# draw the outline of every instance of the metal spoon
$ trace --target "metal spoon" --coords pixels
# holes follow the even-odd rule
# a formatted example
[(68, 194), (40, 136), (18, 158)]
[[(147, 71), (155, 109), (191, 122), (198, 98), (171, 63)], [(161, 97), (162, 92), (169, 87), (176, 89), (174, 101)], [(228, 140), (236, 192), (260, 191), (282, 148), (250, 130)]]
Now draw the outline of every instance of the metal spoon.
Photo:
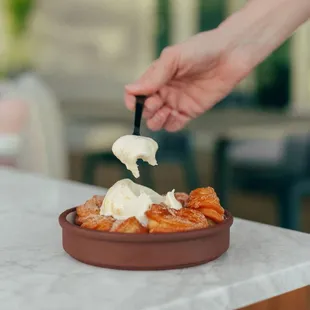
[(134, 126), (133, 135), (140, 136), (140, 128), (142, 115), (145, 101), (147, 97), (145, 96), (136, 96), (136, 105), (134, 122)]

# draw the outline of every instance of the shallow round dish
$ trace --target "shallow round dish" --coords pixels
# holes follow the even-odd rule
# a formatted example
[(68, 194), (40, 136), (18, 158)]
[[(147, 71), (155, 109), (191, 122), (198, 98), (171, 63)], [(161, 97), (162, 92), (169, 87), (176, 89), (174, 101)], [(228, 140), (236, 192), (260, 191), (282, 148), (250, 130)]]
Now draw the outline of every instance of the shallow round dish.
[(228, 250), (230, 241), (230, 228), (233, 222), (233, 216), (227, 211), (225, 211), (226, 219), (221, 223), (209, 228), (184, 232), (152, 234), (136, 234), (109, 232), (104, 232), (82, 228), (73, 223), (76, 213), (76, 208), (72, 208), (63, 212), (59, 217), (59, 222), (62, 228), (63, 249), (72, 257), (84, 263), (96, 266), (116, 269), (133, 270), (155, 270), (174, 269), (188, 267), (203, 264), (219, 257)]

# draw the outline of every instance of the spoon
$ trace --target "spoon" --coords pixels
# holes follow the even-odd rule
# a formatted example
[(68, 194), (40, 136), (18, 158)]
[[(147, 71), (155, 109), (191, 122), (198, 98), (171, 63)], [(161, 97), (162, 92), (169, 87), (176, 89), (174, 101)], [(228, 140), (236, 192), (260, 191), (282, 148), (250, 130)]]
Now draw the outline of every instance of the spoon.
[(135, 178), (138, 178), (140, 175), (137, 163), (138, 159), (142, 159), (144, 162), (148, 162), (150, 165), (155, 166), (157, 165), (156, 157), (156, 153), (158, 149), (158, 143), (151, 138), (140, 135), (140, 128), (142, 115), (145, 101), (148, 98), (145, 96), (136, 96), (136, 105), (134, 121), (134, 129), (132, 135), (126, 135), (119, 138), (115, 141), (112, 147), (112, 151), (115, 156), (124, 164), (125, 164), (127, 169), (130, 170)]
[(133, 135), (138, 136), (140, 136), (140, 129), (141, 121), (144, 105), (146, 98), (146, 96), (136, 96), (136, 105), (134, 122), (134, 126)]

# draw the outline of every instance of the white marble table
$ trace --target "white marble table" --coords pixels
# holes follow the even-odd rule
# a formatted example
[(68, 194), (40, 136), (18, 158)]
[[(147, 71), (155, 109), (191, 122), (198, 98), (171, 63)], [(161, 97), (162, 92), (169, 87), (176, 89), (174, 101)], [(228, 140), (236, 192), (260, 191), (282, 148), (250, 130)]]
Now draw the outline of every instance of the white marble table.
[(105, 193), (104, 189), (74, 183), (51, 180), (5, 169), (0, 169), (0, 308), (4, 310), (80, 310), (84, 309), (127, 310), (213, 309), (233, 309), (242, 307), (310, 284), (310, 235), (286, 230), (243, 220), (236, 219), (232, 228), (231, 245), (229, 252), (216, 261), (202, 266), (182, 270), (151, 272), (116, 271), (88, 266), (74, 260), (63, 251), (61, 243), (61, 230), (58, 224), (58, 213), (83, 201), (93, 194)]

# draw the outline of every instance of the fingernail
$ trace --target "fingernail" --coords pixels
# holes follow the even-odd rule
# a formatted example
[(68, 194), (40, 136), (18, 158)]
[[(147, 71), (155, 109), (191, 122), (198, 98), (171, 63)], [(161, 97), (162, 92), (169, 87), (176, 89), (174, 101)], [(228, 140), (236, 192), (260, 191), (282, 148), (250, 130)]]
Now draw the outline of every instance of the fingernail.
[(125, 85), (125, 89), (129, 91), (138, 91), (140, 88), (140, 86), (136, 84), (127, 84), (129, 85)]

